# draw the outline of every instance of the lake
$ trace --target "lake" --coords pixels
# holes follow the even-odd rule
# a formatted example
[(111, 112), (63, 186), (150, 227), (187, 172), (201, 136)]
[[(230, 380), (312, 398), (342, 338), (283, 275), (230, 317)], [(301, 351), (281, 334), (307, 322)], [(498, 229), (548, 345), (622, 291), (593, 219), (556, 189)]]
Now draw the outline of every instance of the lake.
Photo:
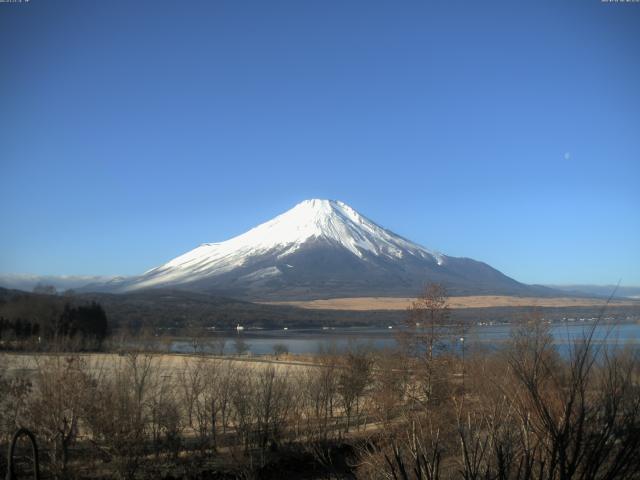
[[(374, 327), (352, 327), (323, 329), (253, 330), (217, 332), (213, 335), (197, 339), (198, 350), (207, 353), (219, 353), (222, 346), (225, 354), (234, 354), (240, 349), (254, 355), (272, 354), (276, 345), (284, 345), (291, 354), (313, 354), (323, 351), (331, 350), (344, 351), (353, 345), (366, 346), (375, 349), (392, 349), (397, 345), (396, 338), (401, 328), (394, 326), (394, 329)], [(493, 325), (475, 326), (464, 335), (465, 350), (469, 352), (479, 348), (496, 349), (510, 340), (511, 325)], [(632, 345), (636, 348), (640, 347), (640, 324), (607, 325), (596, 325), (593, 337), (595, 343), (603, 343), (614, 346)], [(572, 342), (583, 337), (592, 328), (592, 324), (579, 322), (556, 324), (550, 326), (554, 341), (561, 353), (566, 353)], [(190, 353), (194, 351), (192, 340), (174, 340), (171, 345), (171, 351), (178, 353)], [(455, 348), (459, 349), (461, 344), (457, 335)]]

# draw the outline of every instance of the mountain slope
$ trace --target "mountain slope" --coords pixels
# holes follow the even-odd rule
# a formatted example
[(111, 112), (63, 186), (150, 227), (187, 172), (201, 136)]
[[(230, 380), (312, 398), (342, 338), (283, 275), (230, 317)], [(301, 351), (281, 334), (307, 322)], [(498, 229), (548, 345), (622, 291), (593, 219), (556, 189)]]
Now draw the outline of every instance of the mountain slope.
[(119, 292), (128, 292), (146, 288), (169, 287), (258, 299), (313, 298), (364, 295), (372, 296), (415, 295), (427, 281), (443, 282), (452, 294), (475, 294), (542, 295), (553, 290), (524, 285), (508, 277), (486, 264), (471, 259), (451, 257), (428, 249), (388, 231), (341, 202), (325, 200), (307, 200), (281, 215), (243, 234), (221, 243), (207, 243), (137, 277), (109, 282), (103, 289)]

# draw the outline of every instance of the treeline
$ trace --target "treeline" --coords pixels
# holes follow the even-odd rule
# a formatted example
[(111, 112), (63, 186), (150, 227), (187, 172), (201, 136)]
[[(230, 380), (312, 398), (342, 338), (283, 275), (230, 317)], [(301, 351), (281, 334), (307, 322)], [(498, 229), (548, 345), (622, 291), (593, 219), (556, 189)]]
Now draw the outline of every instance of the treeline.
[(99, 303), (93, 302), (83, 304), (68, 296), (59, 297), (54, 295), (28, 294), (13, 296), (0, 304), (0, 342), (3, 347), (19, 348), (46, 343), (52, 340), (59, 342), (65, 340), (73, 340), (86, 343), (90, 341), (99, 344), (106, 338), (109, 328), (107, 316), (103, 308)]

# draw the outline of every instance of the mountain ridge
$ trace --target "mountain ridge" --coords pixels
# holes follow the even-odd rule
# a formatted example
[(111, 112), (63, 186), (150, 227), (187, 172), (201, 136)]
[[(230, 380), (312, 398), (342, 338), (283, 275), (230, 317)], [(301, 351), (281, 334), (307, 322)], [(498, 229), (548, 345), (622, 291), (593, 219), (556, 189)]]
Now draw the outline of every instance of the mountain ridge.
[(550, 296), (557, 293), (553, 289), (522, 284), (484, 263), (466, 257), (451, 257), (423, 246), (394, 233), (360, 214), (346, 203), (335, 200), (310, 199), (299, 203), (289, 210), (241, 234), (223, 242), (205, 243), (138, 276), (113, 281), (85, 288), (99, 291), (128, 292), (151, 288), (175, 288), (257, 300), (326, 298), (352, 296), (379, 296), (416, 295), (427, 282), (442, 282), (452, 295), (491, 294)]

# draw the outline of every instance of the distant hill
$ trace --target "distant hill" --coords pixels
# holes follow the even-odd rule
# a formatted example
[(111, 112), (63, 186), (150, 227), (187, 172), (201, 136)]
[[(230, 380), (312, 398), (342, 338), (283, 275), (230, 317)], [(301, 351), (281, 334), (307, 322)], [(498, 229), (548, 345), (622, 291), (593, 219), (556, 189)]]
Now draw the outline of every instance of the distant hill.
[(620, 298), (627, 298), (640, 299), (640, 287), (628, 286), (604, 285), (577, 285), (546, 285), (550, 288), (574, 294), (607, 297), (613, 295)]
[(92, 284), (102, 284), (118, 278), (122, 279), (122, 277), (91, 275), (62, 275), (58, 276), (54, 275), (16, 274), (0, 274), (0, 287), (25, 291), (31, 291), (37, 286), (42, 285), (53, 286), (56, 290), (61, 291), (80, 288)]

